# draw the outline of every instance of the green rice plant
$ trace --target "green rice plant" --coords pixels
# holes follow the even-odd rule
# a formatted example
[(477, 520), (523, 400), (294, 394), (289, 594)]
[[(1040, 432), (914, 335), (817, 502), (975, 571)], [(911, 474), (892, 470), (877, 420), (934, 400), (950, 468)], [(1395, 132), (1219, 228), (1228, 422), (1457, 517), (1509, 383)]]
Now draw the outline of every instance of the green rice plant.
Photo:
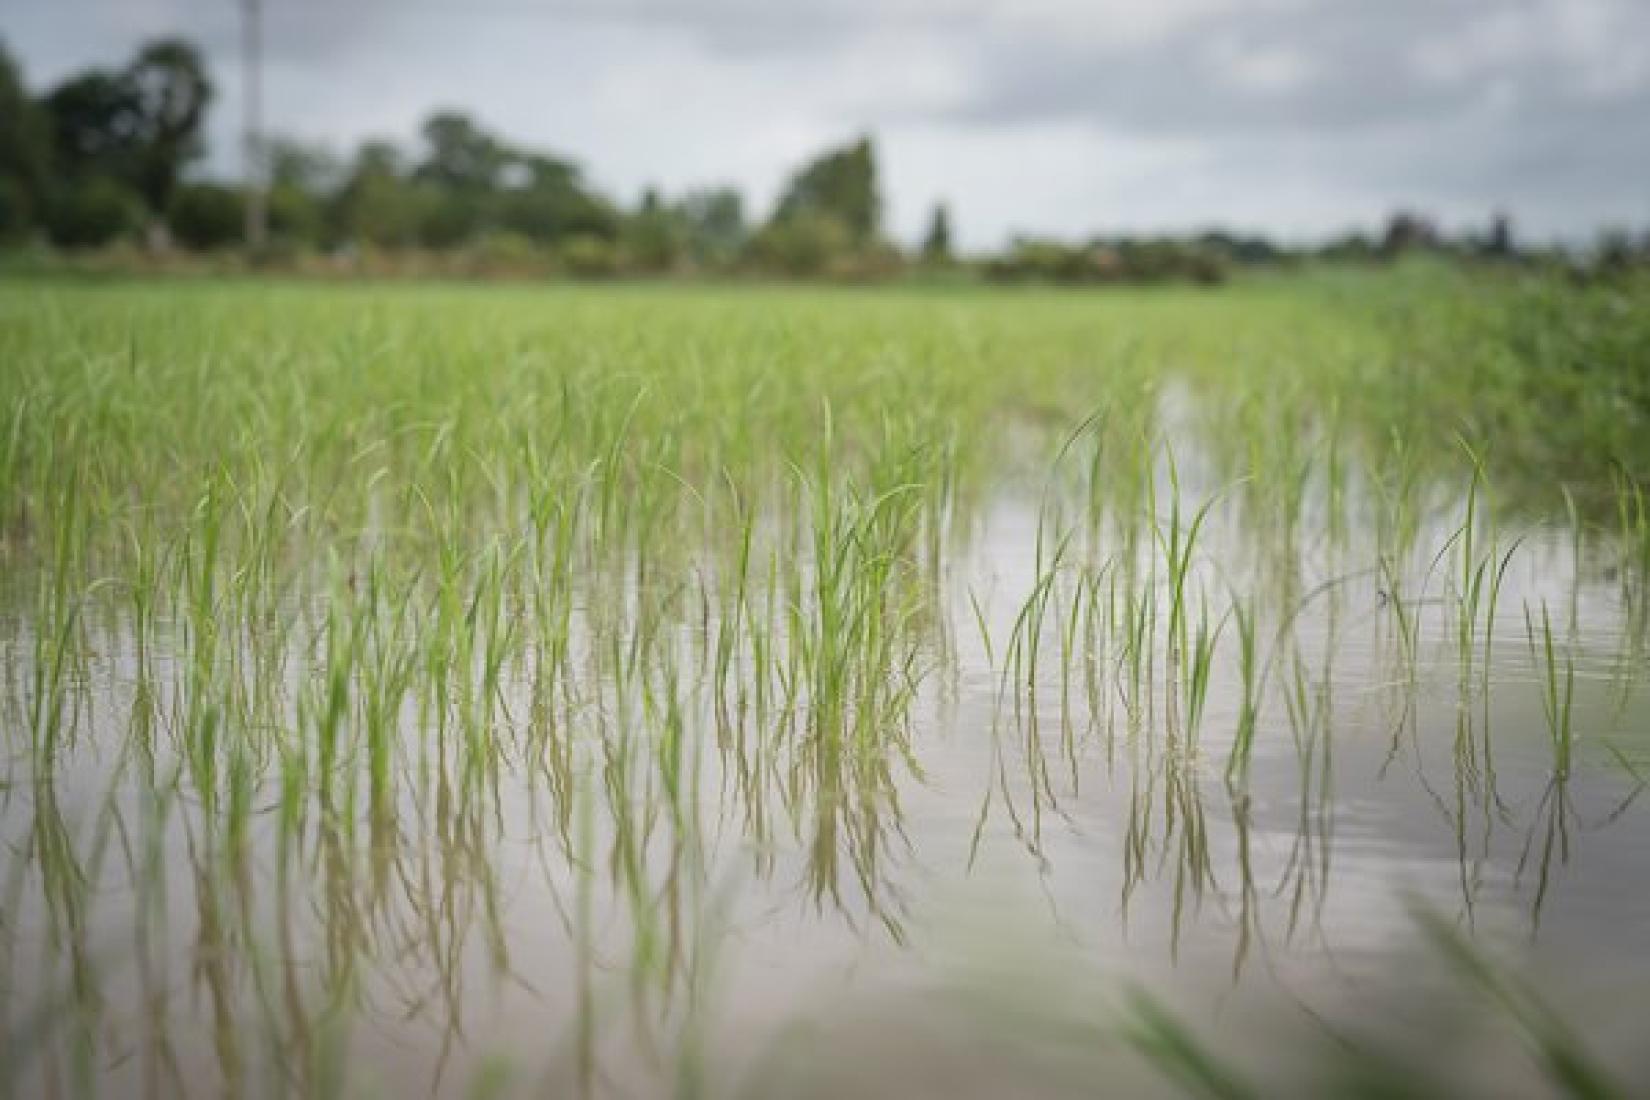
[(1154, 537), (1164, 556), (1167, 590), (1165, 714), (1171, 745), (1183, 737), (1186, 751), (1195, 755), (1207, 690), (1219, 637), (1228, 619), (1224, 615), (1212, 626), (1205, 596), (1196, 592), (1198, 612), (1194, 637), (1191, 580), (1199, 535), (1223, 493), (1212, 496), (1201, 505), (1187, 522), (1182, 523), (1180, 477), (1172, 448), (1165, 453), (1169, 486), (1169, 518), (1166, 526), (1158, 520), (1155, 504), (1151, 512)]
[(1645, 602), (1645, 585), (1650, 582), (1650, 509), (1647, 505), (1642, 485), (1619, 463), (1613, 470), (1612, 484), (1614, 492), (1622, 563), (1620, 574), (1624, 598), (1638, 608)]
[[(1058, 927), (1079, 927), (1069, 869), (1098, 852), (1119, 858), (1125, 907), (1162, 903), (1171, 953), (1220, 922), (1201, 902), (1230, 881), (1241, 933), (1234, 969), (1273, 929), (1322, 920), (1331, 939), (1337, 785), (1350, 767), (1333, 735), (1370, 687), (1402, 693), (1421, 801), (1432, 797), (1466, 867), (1471, 784), (1483, 768), (1485, 825), (1533, 814), (1526, 845), (1539, 905), (1588, 794), (1570, 731), (1577, 639), (1641, 613), (1644, 449), (1631, 371), (1642, 310), (1534, 276), (1465, 285), (1433, 271), (1240, 280), (1218, 293), (751, 288), (24, 284), (0, 296), (0, 726), (0, 817), (9, 845), (0, 918), (0, 981), (8, 1021), (50, 1011), (18, 1090), (179, 1092), (181, 1086), (311, 1094), (374, 1092), (366, 1050), (388, 1041), (442, 1091), (491, 1060), (489, 1012), (571, 1010), (576, 1092), (616, 1092), (628, 1061), (690, 1092), (711, 1089), (717, 1031), (697, 1007), (710, 957), (712, 876), (736, 871), (741, 939), (802, 908), (796, 954), (900, 948), (950, 874), (951, 801), (984, 786), (965, 865), (1007, 837), (1047, 888)], [(1559, 784), (1536, 806), (1495, 799), (1488, 716), (1508, 687), (1493, 659), (1514, 541), (1496, 533), (1547, 516), (1554, 477), (1567, 486), (1575, 563), (1569, 643), (1526, 608)], [(1433, 627), (1459, 675), (1460, 713), (1455, 803), (1430, 782)], [(1225, 766), (1232, 822), (1206, 814), (1198, 750), (1211, 715), (1237, 715)], [(1289, 724), (1295, 766), (1259, 767), (1256, 742), (1270, 714)], [(1260, 806), (1298, 807), (1292, 844), (1272, 859)], [(1366, 623), (1398, 663), (1390, 685), (1358, 663)], [(1619, 594), (1589, 579), (1602, 547), (1620, 564)], [(1261, 904), (1257, 881), (1277, 874), (1282, 911)], [(1371, 577), (1373, 608), (1342, 599)], [(1640, 676), (1624, 639), (1622, 690)], [(959, 644), (970, 615), (982, 644)]]
[(1228, 785), (1242, 785), (1247, 782), (1258, 720), (1261, 686), (1257, 681), (1258, 668), (1255, 635), (1255, 614), (1252, 602), (1243, 601), (1234, 595), (1229, 613), (1236, 630), (1242, 695), (1239, 707), (1238, 723), (1229, 752), (1225, 775)]
[(1542, 601), (1539, 633), (1527, 603), (1524, 610), (1526, 632), (1531, 655), (1541, 682), (1543, 707), (1552, 748), (1554, 775), (1560, 781), (1568, 778), (1572, 768), (1575, 736), (1572, 721), (1575, 678), (1574, 656), (1569, 648), (1555, 646), (1548, 606)]
[(1148, 991), (1137, 987), (1128, 994), (1123, 1039), (1162, 1072), (1176, 1080), (1190, 1092), (1219, 1100), (1247, 1100), (1262, 1095), (1245, 1082), (1218, 1056), (1207, 1048), (1182, 1022)]
[(1563, 1095), (1582, 1100), (1599, 1100), (1626, 1095), (1597, 1062), (1558, 1010), (1553, 1009), (1538, 992), (1499, 967), (1461, 934), (1452, 924), (1424, 906), (1412, 905), (1412, 914), (1434, 948), (1458, 973), (1497, 1005), (1518, 1028), (1521, 1036), (1531, 1047), (1546, 1074)]

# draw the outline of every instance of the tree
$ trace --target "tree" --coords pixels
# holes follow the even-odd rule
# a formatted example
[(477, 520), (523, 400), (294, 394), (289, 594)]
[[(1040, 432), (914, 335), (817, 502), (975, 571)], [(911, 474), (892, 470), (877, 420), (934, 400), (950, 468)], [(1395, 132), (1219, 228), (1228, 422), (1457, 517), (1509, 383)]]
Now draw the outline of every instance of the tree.
[(1515, 253), (1514, 234), (1510, 216), (1503, 212), (1497, 212), (1492, 219), (1488, 236), (1484, 243), (1484, 252), (1489, 256), (1503, 259), (1512, 257)]
[(277, 137), (266, 142), (264, 159), (267, 166), (269, 182), (274, 187), (286, 186), (297, 188), (317, 196), (333, 190), (340, 184), (345, 174), (345, 167), (334, 153), (325, 147), (310, 145), (291, 139)]
[(741, 194), (732, 187), (702, 189), (690, 192), (676, 203), (675, 210), (684, 234), (688, 253), (697, 264), (721, 267), (732, 262), (746, 243), (747, 236)]
[(762, 268), (790, 276), (816, 276), (830, 274), (853, 253), (853, 241), (842, 219), (820, 211), (805, 210), (782, 219), (775, 219), (750, 241), (749, 250), (752, 259)]
[(36, 210), (25, 187), (14, 177), (0, 175), (0, 244), (24, 240), (37, 222)]
[(143, 221), (142, 200), (121, 182), (105, 176), (93, 176), (72, 181), (52, 193), (46, 209), (46, 226), (52, 241), (66, 247), (94, 247), (107, 244), (134, 231)]
[(172, 197), (168, 210), (167, 224), (175, 239), (189, 248), (200, 249), (222, 248), (240, 242), (243, 236), (244, 210), (242, 196), (237, 189), (217, 184), (203, 183), (187, 183), (178, 187)]
[(64, 176), (79, 179), (94, 175), (131, 180), (140, 130), (137, 104), (130, 85), (118, 74), (92, 69), (69, 79), (53, 90), (46, 98), (55, 164)]
[(334, 218), (338, 234), (345, 239), (380, 246), (398, 246), (412, 243), (418, 232), (422, 200), (403, 174), (403, 161), (399, 150), (388, 142), (368, 141), (358, 150), (346, 180), (335, 201)]
[(629, 259), (638, 270), (655, 273), (667, 271), (675, 266), (683, 251), (685, 234), (674, 212), (666, 208), (657, 190), (651, 186), (645, 191), (637, 212), (627, 221), (623, 237)]
[(155, 214), (166, 211), (184, 166), (202, 154), (201, 129), (214, 91), (197, 48), (181, 40), (162, 40), (144, 47), (122, 76), (136, 109), (137, 134), (134, 185)]
[(4, 46), (0, 43), (0, 237), (15, 237), (23, 234), (35, 223), (43, 205), (50, 165), (51, 137), (46, 117), (27, 92), (19, 69)]
[(541, 243), (553, 243), (579, 234), (612, 242), (619, 236), (620, 217), (611, 205), (584, 187), (577, 164), (565, 159), (541, 153), (512, 151), (503, 174), (506, 185), (495, 201), (498, 223), (504, 228)]
[(1400, 211), (1393, 214), (1389, 219), (1381, 241), (1380, 252), (1384, 257), (1392, 258), (1413, 250), (1429, 250), (1439, 247), (1440, 236), (1434, 224), (1427, 217), (1408, 211)]
[(278, 137), (266, 144), (265, 158), (269, 173), (268, 212), (270, 229), (275, 239), (291, 243), (318, 244), (328, 237), (325, 203), (338, 193), (347, 177), (345, 167), (330, 150)]
[(869, 242), (877, 232), (880, 216), (880, 200), (877, 190), (874, 150), (869, 138), (862, 138), (852, 145), (817, 156), (793, 176), (780, 201), (772, 221), (778, 223), (792, 221), (804, 216), (830, 218), (840, 222), (852, 242), (859, 245)]
[(948, 209), (944, 203), (937, 203), (934, 209), (929, 228), (922, 244), (922, 256), (925, 262), (932, 264), (942, 264), (949, 263), (952, 257), (951, 246), (951, 233)]
[(414, 172), (416, 178), (451, 190), (475, 193), (491, 191), (499, 185), (505, 167), (511, 159), (508, 149), (493, 136), (465, 115), (450, 111), (433, 114), (424, 124), (421, 132), (427, 148), (426, 155)]
[(417, 237), (420, 244), (435, 249), (451, 248), (480, 235), (487, 228), (486, 213), (479, 198), (465, 191), (421, 183), (414, 184), (413, 193), (419, 209)]
[(145, 46), (127, 68), (119, 72), (89, 70), (63, 83), (46, 98), (57, 165), (63, 174), (78, 179), (96, 175), (120, 181), (137, 192), (153, 216), (163, 216), (185, 165), (202, 153), (201, 128), (213, 91), (198, 51), (186, 42), (168, 39)]

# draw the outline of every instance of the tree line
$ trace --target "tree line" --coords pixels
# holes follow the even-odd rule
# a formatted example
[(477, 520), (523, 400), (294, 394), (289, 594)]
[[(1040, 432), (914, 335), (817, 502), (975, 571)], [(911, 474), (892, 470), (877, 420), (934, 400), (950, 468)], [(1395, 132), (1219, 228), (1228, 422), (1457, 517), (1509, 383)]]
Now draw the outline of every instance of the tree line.
[[(1395, 214), (1381, 234), (1349, 236), (1306, 252), (1281, 248), (1264, 237), (1215, 232), (1176, 236), (1097, 237), (1079, 242), (1017, 237), (1001, 254), (963, 263), (954, 254), (949, 210), (936, 204), (920, 246), (906, 253), (885, 236), (874, 145), (867, 136), (822, 153), (797, 168), (768, 216), (753, 220), (736, 188), (708, 186), (668, 198), (652, 188), (630, 209), (597, 191), (570, 157), (517, 145), (460, 111), (438, 111), (424, 120), (415, 148), (368, 140), (347, 156), (278, 137), (263, 143), (257, 152), (268, 234), (258, 259), (367, 270), (416, 268), (578, 276), (736, 274), (871, 279), (911, 270), (1069, 283), (1176, 280), (1219, 282), (1233, 266), (1290, 263), (1310, 254), (1345, 260), (1380, 260), (1415, 251), (1506, 260), (1524, 258), (1505, 218), (1496, 218), (1484, 233), (1450, 239), (1419, 214)], [(149, 256), (244, 252), (248, 225), (246, 189), (190, 174), (205, 153), (204, 124), (214, 96), (214, 81), (197, 47), (170, 38), (145, 45), (121, 67), (83, 71), (38, 94), (30, 91), (16, 62), (0, 42), (0, 243), (76, 251), (136, 244)], [(1598, 251), (1601, 259), (1629, 265), (1650, 258), (1650, 240), (1617, 235)]]

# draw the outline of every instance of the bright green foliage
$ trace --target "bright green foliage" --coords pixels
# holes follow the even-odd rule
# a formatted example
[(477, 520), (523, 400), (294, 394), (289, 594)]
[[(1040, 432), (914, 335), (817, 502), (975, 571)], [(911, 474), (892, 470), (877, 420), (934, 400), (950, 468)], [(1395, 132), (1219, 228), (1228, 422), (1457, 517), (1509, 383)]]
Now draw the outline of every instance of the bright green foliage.
[(850, 145), (821, 154), (798, 171), (788, 185), (778, 204), (773, 220), (778, 225), (804, 218), (825, 218), (839, 223), (854, 245), (868, 243), (878, 231), (881, 208), (873, 147), (869, 137), (863, 137)]
[[(1640, 608), (1646, 591), (1645, 444), (1636, 341), (1650, 304), (1641, 285), (1594, 288), (1407, 268), (1393, 276), (1240, 282), (1218, 292), (753, 288), (11, 283), (0, 305), (0, 581), (8, 899), (0, 952), (11, 1031), (0, 1087), (29, 1095), (36, 1080), (171, 1095), (184, 1057), (206, 1093), (337, 1095), (374, 1092), (379, 1033), (440, 1032), (441, 1044), (397, 1046), (391, 1070), (441, 1085), (498, 1085), (488, 1007), (526, 1005), (531, 1094), (623, 1094), (609, 1074), (666, 1071), (684, 1093), (730, 1091), (710, 999), (718, 947), (770, 939), (787, 967), (824, 937), (878, 963), (916, 932), (905, 893), (979, 865), (995, 906), (1001, 881), (1065, 891), (1051, 856), (1075, 852), (1080, 902), (1034, 928), (1127, 921), (1177, 952), (1183, 924), (1235, 926), (1234, 977), (1316, 947), (1367, 805), (1336, 818), (1336, 759), (1387, 751), (1379, 696), (1398, 694), (1393, 755), (1428, 770), (1417, 830), (1549, 823), (1515, 860), (1528, 886), (1462, 873), (1461, 897), (1546, 895), (1576, 835), (1574, 800), (1637, 780), (1639, 745), (1626, 745), (1620, 777), (1599, 747), (1595, 655), (1559, 603), (1524, 622), (1533, 666), (1491, 677), (1496, 605), (1523, 529), (1573, 531), (1575, 575), (1594, 557), (1616, 572), (1588, 598)], [(1187, 1024), (1154, 986), (1101, 1033), (1104, 987), (1041, 981), (1001, 1018), (1016, 1051), (1132, 1051), (1208, 1096), (1278, 1095), (1228, 1041)], [(1561, 1088), (1602, 1096), (1616, 1080), (1582, 1038), (1472, 953), (1456, 952)], [(1470, 705), (1494, 689), (1540, 717), (1537, 794)], [(1456, 741), (1412, 720), (1420, 683), (1439, 652)], [(1631, 688), (1645, 649), (1638, 612), (1607, 623)], [(564, 261), (607, 264), (613, 241), (573, 236)], [(1556, 331), (1534, 344), (1523, 316), (1539, 307)], [(1332, 665), (1337, 632), (1355, 630), (1353, 661)]]

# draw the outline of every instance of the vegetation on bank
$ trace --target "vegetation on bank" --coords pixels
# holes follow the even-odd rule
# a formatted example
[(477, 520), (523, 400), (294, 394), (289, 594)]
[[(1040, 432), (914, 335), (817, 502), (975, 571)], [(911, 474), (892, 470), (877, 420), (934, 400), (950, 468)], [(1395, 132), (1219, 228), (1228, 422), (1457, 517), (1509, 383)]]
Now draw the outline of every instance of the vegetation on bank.
[[(1417, 252), (1499, 263), (1538, 262), (1608, 275), (1646, 262), (1650, 239), (1617, 233), (1579, 256), (1520, 248), (1507, 218), (1495, 217), (1481, 232), (1450, 239), (1423, 216), (1401, 211), (1377, 234), (1354, 233), (1315, 247), (1286, 247), (1259, 236), (1216, 231), (1160, 236), (1096, 236), (1076, 242), (1021, 236), (996, 256), (958, 256), (951, 210), (938, 201), (918, 247), (902, 249), (885, 232), (875, 150), (868, 136), (824, 152), (796, 169), (770, 214), (757, 218), (734, 187), (710, 186), (668, 197), (650, 188), (631, 209), (593, 187), (577, 162), (561, 154), (519, 146), (460, 111), (437, 111), (422, 124), (416, 149), (371, 139), (347, 156), (279, 138), (258, 150), (258, 190), (197, 175), (215, 83), (198, 50), (185, 41), (151, 43), (119, 69), (91, 69), (38, 94), (27, 88), (18, 64), (0, 47), (0, 245), (33, 253), (23, 261), (45, 266), (156, 270), (244, 263), (297, 273), (425, 274), (595, 278), (713, 275), (877, 281), (901, 274), (1080, 284), (1220, 281), (1234, 269), (1321, 259), (1373, 262)], [(256, 195), (261, 243), (249, 251), (250, 196)]]

